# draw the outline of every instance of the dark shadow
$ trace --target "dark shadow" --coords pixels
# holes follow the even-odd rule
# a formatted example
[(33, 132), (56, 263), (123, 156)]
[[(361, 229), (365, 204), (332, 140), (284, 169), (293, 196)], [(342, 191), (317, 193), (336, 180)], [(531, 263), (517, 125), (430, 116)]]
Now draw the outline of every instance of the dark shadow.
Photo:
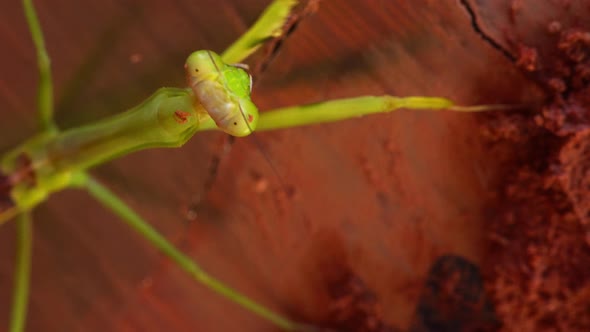
[(495, 315), (491, 302), (487, 299), (484, 289), (483, 281), (478, 267), (463, 257), (452, 255), (444, 255), (437, 259), (431, 267), (416, 310), (414, 321), (408, 331), (417, 332), (494, 331), (498, 330), (500, 325)]

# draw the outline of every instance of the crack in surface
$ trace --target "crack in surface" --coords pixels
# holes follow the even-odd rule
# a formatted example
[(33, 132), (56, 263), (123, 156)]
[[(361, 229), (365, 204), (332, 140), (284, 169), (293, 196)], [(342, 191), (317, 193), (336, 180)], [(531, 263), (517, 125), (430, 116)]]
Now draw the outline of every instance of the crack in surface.
[(505, 48), (498, 42), (496, 41), (490, 36), (483, 31), (479, 24), (477, 16), (474, 10), (468, 0), (459, 0), (459, 2), (465, 10), (470, 18), (471, 24), (474, 30), (481, 38), (495, 49), (499, 51), (507, 58), (514, 63), (516, 61), (516, 57)]

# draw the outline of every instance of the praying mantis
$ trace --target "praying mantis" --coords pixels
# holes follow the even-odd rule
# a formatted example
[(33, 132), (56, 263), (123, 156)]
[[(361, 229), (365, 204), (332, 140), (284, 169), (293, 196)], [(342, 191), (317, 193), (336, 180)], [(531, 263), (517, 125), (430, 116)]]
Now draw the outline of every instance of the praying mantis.
[[(150, 127), (132, 117), (130, 122), (121, 121), (121, 116), (87, 127), (83, 126), (58, 133), (52, 122), (51, 102), (46, 99), (52, 90), (47, 87), (50, 80), (46, 74), (41, 74), (40, 103), (40, 112), (45, 133), (34, 140), (4, 154), (3, 172), (17, 179), (9, 183), (9, 206), (3, 211), (2, 222), (17, 217), (21, 234), (29, 233), (31, 224), (29, 212), (54, 191), (59, 191), (68, 187), (75, 187), (86, 190), (124, 219), (130, 221), (150, 239), (159, 243), (158, 247), (198, 281), (208, 284), (211, 288), (271, 322), (284, 330), (315, 330), (310, 325), (297, 323), (262, 306), (232, 290), (201, 270), (139, 219), (137, 215), (105, 187), (86, 172), (87, 168), (94, 166), (135, 149), (126, 147), (120, 151), (121, 142), (111, 145), (110, 137), (106, 141), (108, 146), (93, 151), (80, 148), (77, 142), (83, 142), (89, 131), (103, 132), (120, 124), (120, 132), (135, 130), (133, 126), (137, 126), (137, 132), (153, 133), (160, 145), (179, 145), (197, 130), (217, 129), (243, 136), (258, 130), (269, 130), (322, 122), (337, 121), (375, 112), (387, 112), (400, 108), (441, 109), (453, 109), (459, 111), (474, 111), (494, 109), (490, 106), (476, 107), (457, 107), (449, 99), (434, 97), (421, 97), (399, 98), (391, 96), (377, 97), (356, 97), (266, 112), (262, 114), (256, 126), (254, 113), (236, 113), (236, 107), (229, 113), (235, 120), (221, 124), (213, 120), (209, 110), (195, 110), (197, 105), (208, 104), (211, 93), (196, 97), (201, 91), (198, 83), (192, 81), (196, 67), (206, 66), (215, 75), (219, 75), (221, 65), (211, 66), (220, 63), (213, 51), (205, 51), (208, 59), (189, 60), (186, 65), (190, 88), (170, 88), (159, 90), (136, 109), (136, 113), (141, 113), (145, 110), (157, 110), (159, 105), (169, 102), (171, 106), (164, 107), (167, 112), (164, 118), (146, 114), (147, 123), (157, 119), (172, 131), (181, 128), (182, 141), (163, 142), (163, 134), (156, 133), (159, 125)], [(275, 34), (297, 1), (277, 1), (272, 3), (268, 21), (262, 25), (266, 37)], [(22, 281), (15, 296), (12, 325), (14, 331), (22, 330), (26, 300), (26, 267), (18, 279)], [(65, 147), (62, 154), (65, 166), (55, 171), (43, 165), (55, 163), (44, 157), (35, 157), (49, 152), (49, 146), (61, 140), (63, 146), (74, 144), (76, 152), (70, 147)], [(221, 54), (221, 61), (232, 70), (243, 70), (236, 63), (243, 61), (251, 50), (238, 50), (235, 55)], [(265, 40), (259, 36), (252, 37), (244, 34), (245, 45), (255, 44), (252, 40)], [(26, 266), (27, 243), (21, 251), (21, 266)], [(219, 82), (217, 78), (201, 78), (199, 82), (213, 82), (217, 85), (228, 85)], [(238, 134), (232, 130), (232, 125), (242, 127)], [(225, 94), (217, 86), (213, 93)], [(39, 170), (47, 171), (50, 175), (40, 175)], [(30, 176), (43, 181), (28, 181)], [(219, 101), (212, 101), (213, 107), (220, 105)], [(265, 22), (264, 14), (259, 22)], [(224, 100), (221, 104), (233, 104)], [(27, 236), (21, 235), (22, 240), (26, 240)], [(77, 139), (69, 135), (80, 135)], [(239, 71), (243, 77), (245, 72)]]

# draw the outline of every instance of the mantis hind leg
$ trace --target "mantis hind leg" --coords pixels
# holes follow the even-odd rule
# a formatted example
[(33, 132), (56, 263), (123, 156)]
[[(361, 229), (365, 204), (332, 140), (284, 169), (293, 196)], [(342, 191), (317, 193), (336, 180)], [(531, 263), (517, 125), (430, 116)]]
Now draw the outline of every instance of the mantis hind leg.
[(14, 275), (14, 287), (11, 312), (9, 332), (20, 332), (24, 331), (26, 321), (29, 293), (32, 249), (32, 219), (29, 212), (22, 212), (17, 220), (17, 248), (16, 265)]
[(221, 295), (251, 312), (258, 315), (279, 327), (287, 331), (310, 331), (309, 327), (292, 321), (268, 309), (209, 275), (195, 262), (191, 258), (180, 251), (160, 234), (131, 208), (126, 204), (114, 193), (91, 177), (87, 177), (80, 185), (85, 189), (104, 206), (118, 216), (129, 226), (141, 235), (164, 254), (167, 256), (186, 272), (195, 280), (213, 291)]

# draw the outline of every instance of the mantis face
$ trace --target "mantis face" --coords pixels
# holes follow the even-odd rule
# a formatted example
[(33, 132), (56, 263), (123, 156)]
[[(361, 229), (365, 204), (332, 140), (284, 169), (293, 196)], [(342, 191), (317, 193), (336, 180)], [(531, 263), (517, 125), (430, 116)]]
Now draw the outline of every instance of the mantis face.
[(251, 77), (243, 68), (225, 63), (218, 54), (208, 50), (200, 50), (192, 53), (188, 58), (185, 65), (189, 84), (196, 98), (215, 122), (220, 129), (231, 135), (240, 137), (249, 135), (255, 130), (259, 115), (258, 110), (250, 98), (251, 84)]

